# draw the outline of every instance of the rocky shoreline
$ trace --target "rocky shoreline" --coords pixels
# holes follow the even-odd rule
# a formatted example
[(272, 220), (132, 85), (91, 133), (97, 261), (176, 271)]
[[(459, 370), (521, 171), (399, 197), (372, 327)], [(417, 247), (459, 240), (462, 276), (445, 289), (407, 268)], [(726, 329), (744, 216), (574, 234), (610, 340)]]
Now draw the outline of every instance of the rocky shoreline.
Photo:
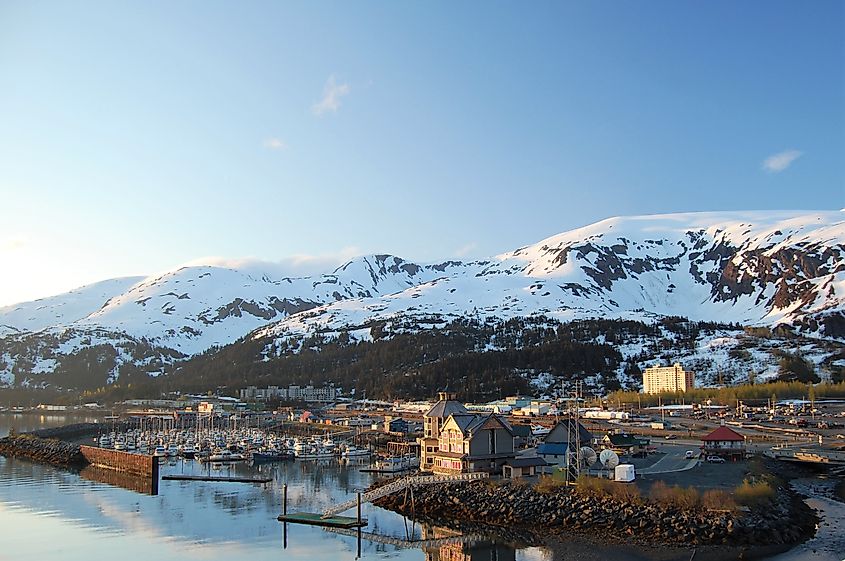
[(627, 502), (611, 497), (586, 497), (572, 488), (560, 487), (548, 492), (539, 492), (533, 486), (524, 483), (481, 481), (465, 483), (413, 487), (413, 502), (409, 494), (399, 493), (374, 501), (376, 505), (399, 513), (432, 519), (474, 522), (511, 529), (523, 528), (536, 534), (578, 534), (609, 541), (647, 545), (698, 545), (773, 546), (799, 543), (813, 534), (817, 519), (814, 512), (804, 504), (800, 496), (782, 487), (770, 506), (746, 512), (712, 511), (701, 508), (683, 509), (651, 503), (647, 501)]
[(0, 455), (19, 458), (25, 458), (40, 462), (63, 467), (82, 467), (88, 464), (81, 451), (79, 445), (69, 443), (58, 440), (41, 438), (30, 434), (8, 436), (0, 439)]

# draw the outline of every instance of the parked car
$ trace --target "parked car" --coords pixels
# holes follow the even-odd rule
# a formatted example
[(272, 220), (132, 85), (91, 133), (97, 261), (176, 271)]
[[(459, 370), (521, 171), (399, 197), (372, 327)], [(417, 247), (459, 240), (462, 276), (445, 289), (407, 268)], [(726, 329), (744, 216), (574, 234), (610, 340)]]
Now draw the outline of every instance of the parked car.
[(725, 459), (721, 457), (717, 456), (708, 456), (705, 460), (709, 463), (725, 463)]

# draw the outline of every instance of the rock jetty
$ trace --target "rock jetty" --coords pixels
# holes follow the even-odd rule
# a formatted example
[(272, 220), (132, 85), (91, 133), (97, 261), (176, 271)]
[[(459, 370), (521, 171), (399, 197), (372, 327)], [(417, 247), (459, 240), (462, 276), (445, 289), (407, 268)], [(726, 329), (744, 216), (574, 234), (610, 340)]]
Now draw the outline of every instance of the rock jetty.
[(541, 493), (531, 485), (523, 483), (481, 481), (458, 484), (414, 486), (412, 502), (409, 494), (399, 493), (374, 501), (378, 506), (408, 515), (412, 514), (424, 518), (475, 522), (510, 528), (527, 528), (539, 534), (560, 533), (582, 534), (602, 539), (650, 544), (717, 545), (766, 545), (795, 543), (812, 534), (816, 519), (811, 509), (796, 497), (783, 493), (765, 510), (748, 512), (711, 511), (703, 508), (682, 509), (644, 501), (631, 502), (609, 497), (585, 496), (572, 488), (562, 487)]
[(0, 455), (25, 458), (44, 463), (65, 467), (79, 467), (84, 466), (88, 463), (82, 454), (79, 446), (58, 440), (40, 438), (36, 436), (26, 434), (0, 438)]

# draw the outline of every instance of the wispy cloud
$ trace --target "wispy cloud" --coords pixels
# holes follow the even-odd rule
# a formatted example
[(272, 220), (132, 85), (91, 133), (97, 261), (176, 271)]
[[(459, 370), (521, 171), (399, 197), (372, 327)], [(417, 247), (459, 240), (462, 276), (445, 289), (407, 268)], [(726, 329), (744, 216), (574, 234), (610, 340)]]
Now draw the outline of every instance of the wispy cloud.
[(798, 150), (790, 149), (771, 155), (764, 160), (762, 164), (762, 169), (769, 173), (778, 173), (785, 170), (797, 159), (804, 153)]
[(180, 266), (211, 266), (244, 270), (256, 275), (267, 274), (274, 278), (287, 277), (302, 277), (330, 273), (340, 266), (363, 253), (359, 247), (349, 246), (332, 253), (324, 254), (297, 254), (275, 261), (269, 261), (256, 258), (247, 258), (233, 259), (215, 256), (210, 256), (192, 260)]
[(466, 256), (472, 252), (477, 248), (478, 244), (474, 241), (468, 243), (454, 251), (454, 256), (461, 258)]
[(288, 148), (288, 144), (282, 140), (276, 137), (272, 137), (265, 140), (263, 144), (265, 148), (273, 150), (282, 151), (286, 150)]
[(320, 116), (328, 112), (337, 112), (341, 104), (341, 98), (350, 93), (351, 89), (348, 83), (337, 83), (335, 76), (330, 75), (324, 87), (322, 98), (312, 106), (312, 110), (315, 115)]

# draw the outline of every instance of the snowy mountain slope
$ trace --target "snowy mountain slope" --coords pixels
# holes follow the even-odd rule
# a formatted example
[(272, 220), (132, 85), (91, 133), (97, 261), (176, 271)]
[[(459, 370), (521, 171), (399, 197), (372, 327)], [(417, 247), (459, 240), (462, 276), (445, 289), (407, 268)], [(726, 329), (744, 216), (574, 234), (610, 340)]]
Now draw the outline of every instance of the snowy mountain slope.
[(64, 294), (0, 308), (0, 335), (6, 334), (1, 330), (5, 328), (9, 332), (37, 331), (58, 324), (66, 324), (84, 318), (102, 307), (112, 298), (125, 292), (138, 282), (142, 281), (145, 277), (125, 277), (102, 281), (81, 287)]
[[(325, 275), (291, 279), (249, 268), (190, 266), (142, 279), (115, 279), (45, 300), (0, 309), (0, 325), (8, 326), (0, 334), (0, 378), (20, 380), (28, 374), (62, 369), (64, 357), (80, 355), (84, 347), (115, 346), (119, 340), (133, 341), (149, 355), (158, 353), (157, 366), (233, 342), (247, 334), (272, 341), (317, 332), (353, 330), (356, 337), (368, 337), (372, 321), (400, 322), (421, 329), (453, 318), (469, 316), (503, 318), (542, 314), (560, 320), (596, 317), (629, 318), (649, 321), (659, 316), (683, 316), (693, 319), (767, 326), (787, 324), (810, 336), (845, 339), (845, 212), (762, 212), (695, 213), (610, 218), (483, 261), (419, 265), (387, 254), (359, 257)], [(81, 347), (55, 349), (55, 341), (64, 337), (80, 341)], [(119, 377), (120, 369), (110, 368), (109, 380)], [(122, 358), (122, 364), (133, 364), (131, 352)]]
[(549, 238), (531, 246), (497, 256), (494, 260), (453, 270), (452, 274), (384, 297), (346, 300), (315, 308), (257, 332), (255, 336), (281, 336), (364, 325), (367, 321), (438, 314), (447, 319), (468, 314), (504, 318), (540, 313), (562, 320), (591, 317), (618, 317), (643, 320), (656, 316), (681, 316), (701, 320), (772, 326), (783, 323), (800, 327), (805, 333), (833, 337), (845, 337), (840, 325), (845, 299), (845, 213), (733, 212), (614, 218)]

